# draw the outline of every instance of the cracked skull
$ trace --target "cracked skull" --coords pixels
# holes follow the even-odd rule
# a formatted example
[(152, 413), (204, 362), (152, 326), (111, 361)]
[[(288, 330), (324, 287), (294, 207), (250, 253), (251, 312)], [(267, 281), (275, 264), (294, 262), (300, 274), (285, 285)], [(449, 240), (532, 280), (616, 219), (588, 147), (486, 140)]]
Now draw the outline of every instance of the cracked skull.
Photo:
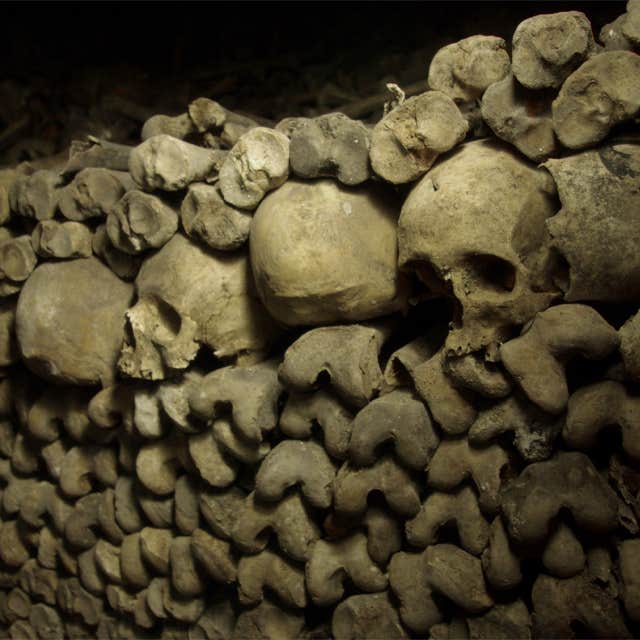
[(403, 207), (399, 221), (399, 264), (403, 270), (415, 270), (432, 294), (452, 296), (456, 301), (452, 329), (447, 340), (448, 353), (460, 355), (486, 348), (489, 359), (494, 346), (509, 337), (512, 327), (527, 322), (537, 312), (546, 308), (557, 294), (551, 284), (554, 256), (551, 251), (545, 221), (557, 211), (555, 186), (551, 176), (498, 143), (487, 141), (478, 141), (465, 144), (433, 167), (412, 190)]

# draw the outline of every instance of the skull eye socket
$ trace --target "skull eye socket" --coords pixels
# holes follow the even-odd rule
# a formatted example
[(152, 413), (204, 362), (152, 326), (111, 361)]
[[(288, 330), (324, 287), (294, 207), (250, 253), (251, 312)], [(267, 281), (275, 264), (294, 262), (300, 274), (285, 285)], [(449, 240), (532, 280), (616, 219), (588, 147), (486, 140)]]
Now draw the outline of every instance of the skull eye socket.
[(474, 254), (469, 256), (466, 262), (467, 271), (467, 275), (479, 289), (490, 290), (501, 293), (513, 291), (516, 283), (516, 269), (511, 263), (497, 256), (486, 254)]

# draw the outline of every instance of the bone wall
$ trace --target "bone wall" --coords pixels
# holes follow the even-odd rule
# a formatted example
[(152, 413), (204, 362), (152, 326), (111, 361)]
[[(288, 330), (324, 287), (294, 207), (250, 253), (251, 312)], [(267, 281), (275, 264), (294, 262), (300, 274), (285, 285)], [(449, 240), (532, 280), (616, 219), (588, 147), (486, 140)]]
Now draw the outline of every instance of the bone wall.
[[(184, 103), (181, 112), (148, 115), (134, 145), (94, 135), (73, 141), (66, 154), (5, 166), (0, 176), (0, 630), (8, 638), (273, 638), (631, 638), (640, 636), (640, 262), (640, 55), (640, 2), (629, 0), (624, 13), (598, 30), (580, 10), (529, 16), (506, 38), (475, 34), (443, 45), (426, 63), (419, 91), (389, 81), (386, 94), (353, 112), (291, 115), (276, 121), (238, 111), (205, 96)], [(384, 111), (374, 122), (364, 118), (373, 103)]]

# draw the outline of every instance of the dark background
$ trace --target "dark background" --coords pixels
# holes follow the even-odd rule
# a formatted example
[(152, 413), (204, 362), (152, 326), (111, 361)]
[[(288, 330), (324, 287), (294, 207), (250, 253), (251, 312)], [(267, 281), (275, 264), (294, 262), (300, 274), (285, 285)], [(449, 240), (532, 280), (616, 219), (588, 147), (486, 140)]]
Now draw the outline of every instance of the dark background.
[[(201, 95), (216, 99), (226, 107), (276, 120), (288, 115), (318, 115), (385, 90), (385, 82), (394, 81), (403, 86), (426, 79), (430, 57), (443, 45), (473, 34), (501, 35), (508, 41), (519, 21), (532, 15), (567, 10), (582, 10), (591, 20), (596, 37), (601, 27), (625, 11), (625, 2), (446, 2), (261, 2), (153, 2), (3, 3), (0, 45), (0, 165), (61, 151), (71, 139), (91, 133), (123, 142), (134, 142), (143, 120), (153, 113), (183, 113), (189, 101)], [(381, 115), (373, 112), (362, 116), (375, 120)]]

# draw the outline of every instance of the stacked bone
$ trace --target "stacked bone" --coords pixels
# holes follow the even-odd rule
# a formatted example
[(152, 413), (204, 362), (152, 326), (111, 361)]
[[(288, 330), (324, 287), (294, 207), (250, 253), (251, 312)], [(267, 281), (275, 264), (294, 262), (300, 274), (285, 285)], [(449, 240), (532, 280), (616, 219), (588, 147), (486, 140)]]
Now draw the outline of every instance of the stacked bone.
[[(383, 119), (373, 128), (335, 112), (315, 119), (289, 118), (271, 129), (201, 97), (177, 117), (155, 116), (144, 125), (141, 145), (130, 148), (94, 139), (74, 145), (66, 166), (35, 171), (7, 169), (0, 174), (1, 428), (0, 623), (10, 638), (404, 638), (632, 637), (640, 632), (640, 313), (640, 194), (640, 147), (633, 135), (640, 107), (640, 4), (630, 0), (627, 13), (603, 29), (598, 46), (586, 17), (578, 11), (537, 16), (520, 23), (510, 49), (497, 37), (474, 36), (440, 50), (429, 66), (428, 91), (405, 101), (398, 87)], [(453, 317), (408, 330), (408, 317), (428, 317), (440, 298), (452, 302)]]

